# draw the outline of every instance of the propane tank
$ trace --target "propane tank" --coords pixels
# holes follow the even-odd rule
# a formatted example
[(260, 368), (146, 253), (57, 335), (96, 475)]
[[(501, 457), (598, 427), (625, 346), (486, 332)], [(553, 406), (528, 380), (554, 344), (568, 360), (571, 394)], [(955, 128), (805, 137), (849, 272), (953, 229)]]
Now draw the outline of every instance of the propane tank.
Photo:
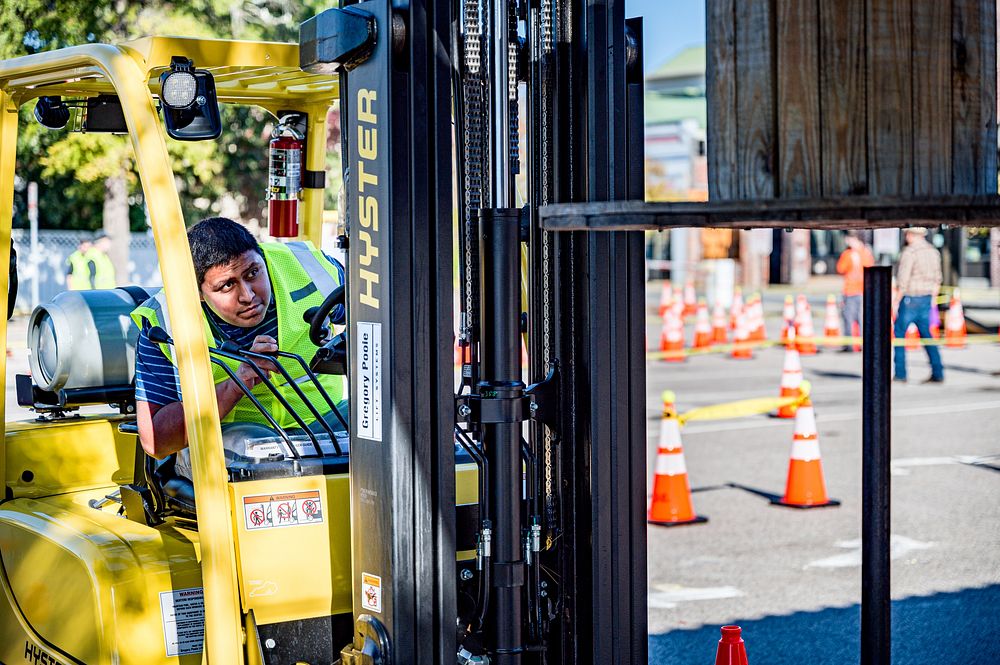
[(304, 134), (293, 126), (299, 116), (289, 115), (281, 118), (272, 135), (269, 146), (268, 189), (267, 196), (268, 204), (269, 234), (274, 237), (298, 237), (298, 199), (301, 188), (302, 160), (304, 145)]
[(123, 289), (68, 291), (58, 294), (49, 302), (36, 307), (29, 318), (27, 336), (32, 382), (44, 390), (56, 392), (62, 389), (91, 388), (127, 385), (133, 381), (135, 353), (138, 331), (129, 314), (137, 306), (131, 295)]

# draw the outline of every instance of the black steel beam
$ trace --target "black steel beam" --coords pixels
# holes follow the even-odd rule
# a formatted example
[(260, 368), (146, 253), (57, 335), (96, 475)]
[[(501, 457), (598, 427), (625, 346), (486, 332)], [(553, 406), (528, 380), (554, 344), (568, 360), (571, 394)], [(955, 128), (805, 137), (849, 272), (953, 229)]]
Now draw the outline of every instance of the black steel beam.
[(871, 267), (864, 270), (863, 355), (862, 496), (861, 665), (890, 665), (890, 482), (891, 436), (891, 267)]
[(651, 202), (618, 200), (605, 202), (561, 203), (541, 207), (539, 213), (541, 228), (552, 231), (629, 231), (662, 230), (679, 227), (848, 229), (855, 228), (896, 227), (906, 224), (927, 225), (946, 224), (972, 226), (1000, 226), (1000, 196), (986, 196), (958, 196), (931, 198), (847, 197), (808, 200), (780, 199), (761, 201), (685, 202)]

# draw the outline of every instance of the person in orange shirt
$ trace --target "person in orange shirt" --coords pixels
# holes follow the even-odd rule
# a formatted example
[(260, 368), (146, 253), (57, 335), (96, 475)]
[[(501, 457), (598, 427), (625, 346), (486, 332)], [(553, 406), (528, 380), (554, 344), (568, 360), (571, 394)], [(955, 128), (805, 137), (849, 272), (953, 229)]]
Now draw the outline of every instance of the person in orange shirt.
[[(848, 231), (846, 238), (847, 247), (839, 257), (836, 268), (838, 273), (844, 276), (842, 299), (842, 310), (843, 334), (847, 336), (853, 336), (853, 323), (857, 323), (859, 334), (861, 330), (862, 298), (864, 287), (864, 268), (874, 265), (874, 258), (871, 252), (855, 231)], [(846, 345), (840, 350), (844, 352), (853, 352), (853, 345)]]

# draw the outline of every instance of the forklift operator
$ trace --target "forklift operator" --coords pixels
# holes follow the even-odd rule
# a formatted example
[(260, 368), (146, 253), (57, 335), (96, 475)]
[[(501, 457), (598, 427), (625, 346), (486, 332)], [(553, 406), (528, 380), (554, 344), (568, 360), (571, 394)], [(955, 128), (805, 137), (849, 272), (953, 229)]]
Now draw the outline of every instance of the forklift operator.
[[(206, 338), (211, 348), (228, 341), (257, 353), (292, 352), (308, 360), (316, 351), (303, 315), (343, 283), (343, 266), (307, 242), (259, 243), (243, 226), (229, 219), (218, 217), (203, 220), (187, 231), (203, 309)], [(145, 453), (159, 460), (177, 452), (176, 473), (191, 478), (191, 473), (177, 368), (172, 345), (152, 343), (147, 334), (154, 325), (163, 328), (172, 337), (163, 290), (132, 311), (132, 318), (140, 329), (136, 350), (135, 391), (138, 430)], [(249, 439), (275, 436), (266, 419), (222, 368), (212, 365), (227, 460), (242, 457)], [(296, 423), (247, 363), (226, 362), (282, 427), (294, 434)], [(277, 374), (270, 375), (278, 390), (309, 428), (319, 433), (321, 427), (293, 389)], [(323, 374), (318, 380), (342, 413), (343, 377)], [(299, 387), (322, 414), (325, 402), (311, 381), (302, 381)], [(294, 379), (305, 373), (294, 363), (284, 365)], [(343, 306), (336, 306), (332, 317), (335, 323), (343, 323)], [(275, 366), (266, 361), (254, 361), (261, 370), (273, 373)], [(331, 412), (325, 420), (335, 429), (343, 430)]]

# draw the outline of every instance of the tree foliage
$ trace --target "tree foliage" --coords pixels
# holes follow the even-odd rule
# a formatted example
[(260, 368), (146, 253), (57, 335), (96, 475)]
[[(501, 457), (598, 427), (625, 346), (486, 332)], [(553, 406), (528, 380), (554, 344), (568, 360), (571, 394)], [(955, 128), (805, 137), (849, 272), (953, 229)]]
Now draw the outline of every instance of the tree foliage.
[[(88, 42), (118, 43), (150, 34), (276, 41), (296, 41), (299, 23), (330, 4), (313, 0), (291, 3), (281, 0), (178, 0), (171, 2), (116, 0), (99, 4), (88, 0), (20, 0), (15, 3), (0, 3), (0, 57), (6, 58)], [(130, 219), (133, 231), (145, 228), (142, 196), (129, 143), (125, 137), (49, 130), (37, 124), (31, 117), (32, 103), (21, 110), (15, 197), (15, 225), (26, 226), (26, 183), (39, 182), (39, 211), (43, 228), (101, 229), (105, 179), (124, 174), (129, 186)], [(218, 214), (226, 201), (246, 220), (264, 220), (268, 140), (274, 119), (262, 108), (225, 106), (222, 110), (223, 134), (217, 141), (185, 142), (167, 140), (186, 218), (192, 222), (208, 214)], [(332, 177), (327, 189), (328, 207), (335, 201), (339, 179)], [(339, 173), (339, 135), (328, 160)]]

